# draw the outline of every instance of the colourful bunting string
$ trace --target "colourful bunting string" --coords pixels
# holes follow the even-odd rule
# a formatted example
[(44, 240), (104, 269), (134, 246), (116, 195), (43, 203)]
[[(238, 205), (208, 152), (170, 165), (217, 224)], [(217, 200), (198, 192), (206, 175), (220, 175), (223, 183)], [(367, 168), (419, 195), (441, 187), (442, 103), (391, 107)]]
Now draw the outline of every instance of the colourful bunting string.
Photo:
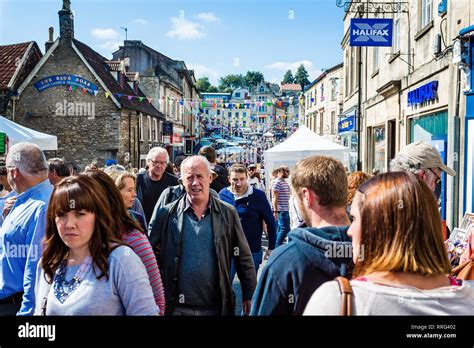
[(153, 99), (148, 97), (147, 99), (150, 104), (151, 104), (152, 100)]
[(144, 97), (139, 97), (139, 101), (142, 102), (144, 99)]
[(133, 96), (127, 96), (127, 97), (130, 102), (133, 98)]
[(108, 98), (110, 94), (107, 90), (105, 93), (105, 97)]

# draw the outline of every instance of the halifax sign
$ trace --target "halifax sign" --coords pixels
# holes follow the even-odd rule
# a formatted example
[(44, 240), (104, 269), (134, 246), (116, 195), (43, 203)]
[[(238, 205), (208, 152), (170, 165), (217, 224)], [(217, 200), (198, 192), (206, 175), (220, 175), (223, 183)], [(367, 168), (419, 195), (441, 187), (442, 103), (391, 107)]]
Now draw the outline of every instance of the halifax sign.
[(385, 46), (389, 47), (392, 46), (393, 23), (393, 19), (381, 19), (373, 18), (369, 19), (365, 18), (352, 18), (350, 25), (350, 46)]

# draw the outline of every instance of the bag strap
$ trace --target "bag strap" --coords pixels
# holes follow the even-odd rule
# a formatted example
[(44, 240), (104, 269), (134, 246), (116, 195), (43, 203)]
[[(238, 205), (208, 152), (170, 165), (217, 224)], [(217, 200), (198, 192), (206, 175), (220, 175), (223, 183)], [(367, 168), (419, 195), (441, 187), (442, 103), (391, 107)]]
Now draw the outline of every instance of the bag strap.
[(348, 279), (340, 276), (335, 279), (338, 283), (341, 294), (342, 303), (341, 301), (341, 315), (344, 316), (349, 316), (353, 315), (352, 303), (353, 299), (353, 291), (350, 283)]

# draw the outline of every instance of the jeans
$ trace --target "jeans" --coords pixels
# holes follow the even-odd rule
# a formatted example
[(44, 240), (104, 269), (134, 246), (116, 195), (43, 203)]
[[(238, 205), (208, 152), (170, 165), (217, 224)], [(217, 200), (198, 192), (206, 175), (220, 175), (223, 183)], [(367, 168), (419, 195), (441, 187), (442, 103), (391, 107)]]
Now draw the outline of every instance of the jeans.
[[(258, 269), (262, 261), (263, 257), (263, 252), (262, 250), (258, 251), (260, 252), (252, 253), (252, 258), (254, 263), (256, 275), (258, 273)], [(232, 283), (235, 277), (236, 271), (235, 262), (234, 264), (234, 260), (232, 257), (231, 262), (230, 275), (231, 283)]]
[(289, 212), (287, 211), (280, 211), (278, 213), (277, 228), (277, 232), (276, 247), (280, 246), (284, 241), (287, 235), (290, 230), (290, 221)]

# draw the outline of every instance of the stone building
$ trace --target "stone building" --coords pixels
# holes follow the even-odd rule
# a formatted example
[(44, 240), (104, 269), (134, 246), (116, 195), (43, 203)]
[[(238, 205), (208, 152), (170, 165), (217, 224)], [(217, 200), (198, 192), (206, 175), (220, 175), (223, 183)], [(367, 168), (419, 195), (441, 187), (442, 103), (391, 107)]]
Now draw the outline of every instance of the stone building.
[(148, 119), (160, 120), (164, 117), (148, 100), (140, 90), (137, 82), (128, 80), (123, 65), (119, 67), (119, 62), (111, 62), (74, 37), (74, 20), (69, 1), (64, 0), (63, 7), (59, 12), (60, 35), (53, 43), (51, 30), (50, 39), (46, 44), (47, 51), (19, 88), (15, 114), (15, 121), (25, 126), (43, 132), (56, 135), (58, 139), (58, 152), (48, 155), (62, 157), (82, 167), (92, 161), (97, 161), (100, 167), (109, 159), (115, 160), (119, 163), (136, 167), (145, 165), (143, 160), (140, 164), (141, 154), (146, 153), (150, 146), (159, 144), (151, 136), (152, 132), (150, 127), (157, 122), (143, 122)]
[(171, 157), (183, 151), (185, 139), (194, 139), (199, 128), (198, 116), (200, 95), (195, 85), (196, 79), (193, 70), (188, 70), (184, 61), (174, 60), (159, 52), (147, 46), (138, 40), (126, 40), (113, 55), (115, 60), (126, 59), (129, 63), (130, 70), (139, 73), (140, 86), (146, 95), (153, 98), (152, 102), (156, 109), (163, 113), (167, 123), (161, 140), (167, 148)]
[[(450, 228), (456, 227), (465, 211), (462, 188), (474, 179), (465, 175), (465, 96), (462, 92), (458, 66), (453, 63), (453, 44), (461, 29), (472, 24), (474, 20), (474, 0), (445, 1), (418, 0), (406, 2), (394, 2), (384, 7), (367, 7), (362, 3), (353, 3), (345, 15), (342, 47), (344, 54), (344, 103), (342, 115), (358, 118), (357, 111), (360, 104), (360, 160), (364, 171), (370, 172), (374, 170), (387, 171), (391, 160), (401, 148), (415, 141), (422, 140), (432, 144), (437, 148), (446, 164), (457, 171), (456, 177), (442, 175), (441, 213)], [(356, 17), (393, 18), (393, 38), (391, 47), (350, 47), (349, 42), (350, 19)]]
[(342, 96), (341, 92), (343, 63), (341, 63), (326, 70), (313, 81), (312, 83), (305, 87), (304, 96), (305, 104), (305, 125), (316, 133), (332, 141), (339, 142), (338, 131), (338, 122), (342, 104)]

